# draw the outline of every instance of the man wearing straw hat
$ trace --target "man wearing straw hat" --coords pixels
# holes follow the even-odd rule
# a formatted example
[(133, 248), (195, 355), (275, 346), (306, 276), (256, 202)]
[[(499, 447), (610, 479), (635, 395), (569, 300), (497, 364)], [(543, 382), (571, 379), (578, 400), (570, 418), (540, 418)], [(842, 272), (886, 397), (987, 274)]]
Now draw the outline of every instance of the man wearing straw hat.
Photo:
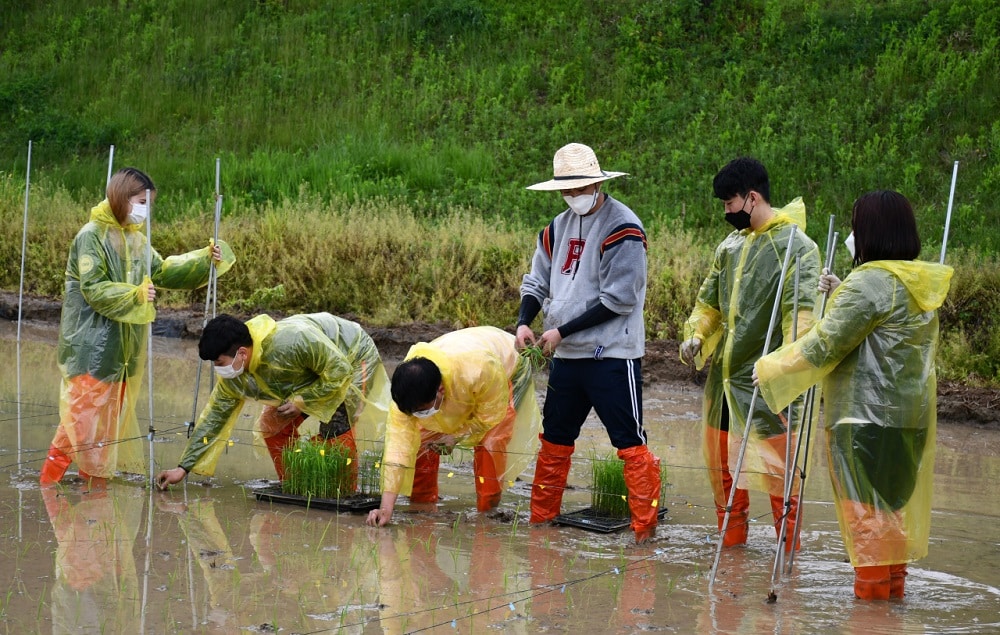
[[(768, 173), (758, 160), (742, 156), (726, 164), (713, 180), (714, 195), (724, 202), (725, 220), (735, 228), (716, 248), (713, 265), (702, 284), (692, 313), (686, 323), (679, 356), (684, 363), (702, 369), (708, 356), (713, 357), (705, 387), (703, 409), (704, 431), (703, 448), (717, 509), (719, 528), (721, 532), (734, 480), (729, 468), (735, 467), (748, 417), (753, 421), (722, 546), (744, 545), (748, 535), (749, 509), (748, 487), (769, 493), (777, 533), (781, 536), (781, 521), (786, 518), (786, 536), (792, 535), (798, 508), (797, 483), (793, 484), (789, 510), (784, 510), (784, 484), (788, 423), (784, 416), (771, 413), (761, 399), (749, 414), (753, 391), (752, 366), (765, 352), (763, 348), (770, 329), (772, 350), (791, 340), (811, 327), (819, 273), (819, 254), (816, 244), (805, 235), (806, 209), (800, 197), (779, 210), (771, 208)], [(795, 225), (799, 226), (792, 245), (798, 264), (800, 278), (796, 294), (794, 264), (784, 273), (783, 266), (789, 235)], [(782, 273), (784, 278), (779, 318), (770, 320)], [(799, 545), (795, 539), (785, 543), (788, 550)]]
[[(540, 232), (530, 272), (523, 278), (516, 339), (518, 348), (537, 344), (552, 359), (531, 499), (531, 523), (547, 522), (559, 514), (576, 440), (591, 409), (597, 412), (622, 460), (633, 529), (637, 544), (655, 536), (660, 488), (659, 459), (649, 451), (642, 423), (641, 366), (645, 342), (643, 313), (646, 288), (646, 235), (641, 222), (633, 211), (601, 190), (603, 182), (626, 174), (602, 171), (592, 148), (573, 142), (557, 150), (553, 159), (554, 179), (527, 187), (534, 190), (559, 192), (568, 207)], [(544, 307), (544, 326), (537, 340), (530, 324)]]

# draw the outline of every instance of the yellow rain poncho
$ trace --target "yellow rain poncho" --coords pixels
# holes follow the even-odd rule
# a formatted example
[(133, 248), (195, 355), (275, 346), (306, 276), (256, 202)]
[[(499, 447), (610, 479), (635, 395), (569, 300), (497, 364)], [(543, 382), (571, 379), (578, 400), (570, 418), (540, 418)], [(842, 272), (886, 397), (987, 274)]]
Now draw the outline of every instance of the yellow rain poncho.
[(822, 381), (830, 471), (841, 530), (853, 567), (907, 563), (927, 554), (936, 430), (936, 381), (935, 364), (938, 336), (938, 310), (947, 294), (953, 269), (942, 265), (916, 261), (873, 261), (857, 267), (833, 293), (825, 316), (804, 338), (761, 359), (757, 364), (761, 394), (772, 409), (781, 409), (811, 386)]
[[(234, 379), (219, 379), (206, 407), (201, 413), (179, 466), (190, 472), (212, 476), (245, 401), (251, 399), (273, 407), (292, 401), (304, 414), (323, 422), (329, 421), (342, 403), (346, 405), (349, 420), (360, 452), (373, 450), (375, 442), (383, 437), (390, 398), (388, 380), (379, 354), (372, 339), (358, 324), (327, 313), (291, 316), (278, 322), (266, 315), (259, 315), (246, 323), (253, 341), (253, 351), (247, 370)], [(257, 433), (266, 437), (278, 431), (261, 428), (262, 422), (260, 418), (255, 427)]]
[[(819, 273), (819, 252), (814, 242), (805, 234), (806, 208), (800, 197), (783, 208), (774, 210), (774, 217), (758, 230), (734, 231), (717, 247), (711, 271), (702, 284), (695, 307), (684, 328), (684, 339), (699, 338), (703, 343), (695, 366), (702, 368), (707, 357), (713, 356), (705, 387), (702, 417), (706, 426), (718, 430), (722, 425), (724, 400), (729, 412), (728, 461), (734, 468), (745, 427), (753, 389), (751, 375), (754, 362), (762, 355), (789, 236), (793, 224), (799, 226), (792, 246), (793, 254), (784, 281), (778, 319), (771, 337), (772, 350), (792, 339), (793, 323), (799, 337), (811, 326)], [(784, 443), (765, 443), (785, 434), (785, 426), (759, 399), (752, 417), (753, 425), (738, 485), (741, 489), (755, 489), (781, 497), (784, 472)], [(722, 490), (720, 470), (722, 459), (718, 445), (709, 441), (714, 436), (706, 434), (705, 456), (714, 488), (718, 497)], [(799, 285), (796, 299), (794, 288), (796, 255), (799, 259)], [(798, 315), (793, 313), (797, 299)]]
[[(90, 221), (75, 235), (68, 258), (58, 348), (58, 363), (63, 378), (60, 403), (60, 426), (53, 443), (91, 476), (112, 477), (116, 470), (144, 474), (143, 443), (126, 439), (141, 439), (135, 412), (145, 363), (147, 325), (155, 319), (155, 305), (147, 301), (146, 238), (141, 225), (120, 226), (106, 199), (91, 210)], [(151, 255), (152, 284), (161, 289), (196, 289), (208, 283), (211, 265), (211, 246), (164, 259), (154, 250)], [(231, 248), (220, 241), (224, 260), (216, 265), (219, 276), (236, 262)]]
[(421, 429), (454, 436), (459, 447), (470, 449), (482, 443), (488, 433), (514, 415), (512, 438), (499, 450), (508, 453), (504, 473), (496, 475), (503, 484), (522, 472), (532, 456), (541, 421), (529, 362), (515, 351), (514, 336), (494, 327), (473, 327), (446, 334), (428, 343), (418, 343), (411, 348), (405, 359), (423, 357), (435, 363), (441, 371), (444, 395), (440, 410), (433, 416), (421, 419), (403, 413), (392, 403), (386, 433), (382, 478), (383, 491), (409, 495), (413, 484), (414, 468), (421, 441)]

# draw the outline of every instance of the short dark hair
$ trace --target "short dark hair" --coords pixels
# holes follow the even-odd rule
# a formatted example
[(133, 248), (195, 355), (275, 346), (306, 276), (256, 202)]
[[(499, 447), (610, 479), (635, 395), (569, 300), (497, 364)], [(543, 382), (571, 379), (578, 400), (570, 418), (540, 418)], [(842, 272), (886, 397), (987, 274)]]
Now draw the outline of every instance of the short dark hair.
[(920, 255), (921, 244), (913, 209), (908, 199), (899, 192), (888, 190), (878, 190), (863, 195), (856, 200), (853, 207), (851, 224), (855, 243), (855, 265), (878, 260), (914, 260)]
[(713, 180), (713, 187), (715, 198), (725, 201), (739, 195), (745, 198), (751, 190), (758, 192), (766, 203), (770, 203), (770, 190), (768, 173), (763, 164), (758, 160), (748, 157), (739, 157), (726, 164), (715, 176)]
[(434, 401), (437, 391), (441, 384), (442, 376), (439, 368), (435, 363), (425, 357), (415, 357), (399, 364), (394, 371), (391, 382), (391, 395), (399, 410), (408, 416), (426, 404)]
[(198, 345), (200, 359), (213, 362), (223, 355), (234, 356), (239, 348), (253, 345), (253, 341), (248, 328), (242, 321), (228, 314), (221, 314), (208, 322), (205, 326)]

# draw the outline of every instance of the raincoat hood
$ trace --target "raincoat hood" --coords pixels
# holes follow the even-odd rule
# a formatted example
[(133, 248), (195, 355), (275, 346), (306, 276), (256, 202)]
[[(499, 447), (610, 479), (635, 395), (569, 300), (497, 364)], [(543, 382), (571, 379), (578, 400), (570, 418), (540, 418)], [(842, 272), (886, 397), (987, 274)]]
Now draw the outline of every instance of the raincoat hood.
[(100, 224), (115, 226), (121, 226), (115, 217), (108, 200), (105, 199), (92, 208), (90, 214), (90, 221)]
[(895, 275), (906, 288), (923, 311), (932, 311), (937, 309), (943, 304), (948, 292), (953, 271), (951, 267), (934, 263), (922, 261), (908, 261), (884, 260), (866, 263), (858, 267), (858, 271), (867, 268), (881, 268)]
[(757, 231), (763, 231), (774, 225), (793, 224), (797, 225), (800, 231), (805, 232), (807, 217), (805, 204), (801, 197), (796, 197), (784, 207), (773, 209), (774, 215), (767, 223)]
[(277, 322), (267, 314), (260, 314), (245, 323), (251, 335), (254, 344), (251, 358), (248, 367), (248, 372), (255, 373), (261, 361), (263, 353), (262, 342), (277, 330)]

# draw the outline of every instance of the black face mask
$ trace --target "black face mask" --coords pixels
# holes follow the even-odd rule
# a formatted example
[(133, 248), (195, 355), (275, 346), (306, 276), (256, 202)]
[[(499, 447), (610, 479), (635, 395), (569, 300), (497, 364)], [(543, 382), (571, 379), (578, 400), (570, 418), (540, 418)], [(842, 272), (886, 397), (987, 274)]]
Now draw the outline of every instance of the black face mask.
[[(738, 212), (724, 214), (725, 220), (738, 230), (743, 230), (749, 228), (751, 225), (751, 214), (743, 209)], [(746, 198), (744, 202), (744, 208), (748, 199), (750, 198)]]

